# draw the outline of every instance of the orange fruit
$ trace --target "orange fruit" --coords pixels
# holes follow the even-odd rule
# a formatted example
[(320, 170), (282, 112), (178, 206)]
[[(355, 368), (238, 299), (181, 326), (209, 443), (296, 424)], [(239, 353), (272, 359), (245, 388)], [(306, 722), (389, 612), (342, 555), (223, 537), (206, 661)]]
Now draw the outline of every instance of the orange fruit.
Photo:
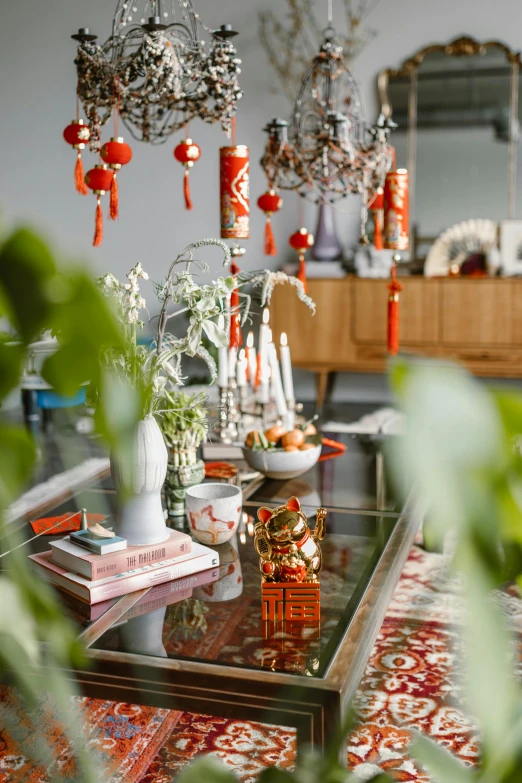
[(299, 450), (300, 449), (296, 446), (292, 445), (289, 445), (284, 447), (284, 451), (287, 452), (295, 452)]
[(309, 450), (315, 448), (314, 444), (305, 442), (301, 445), (300, 450)]
[(305, 429), (304, 432), (305, 435), (312, 435), (317, 433), (316, 427), (311, 423), (309, 423)]
[(299, 429), (295, 429), (282, 436), (281, 441), (283, 447), (285, 448), (288, 446), (294, 446), (298, 448), (303, 444), (305, 440), (305, 436), (303, 432)]
[(246, 438), (245, 443), (248, 448), (251, 448), (255, 445), (260, 445), (259, 432), (256, 430), (249, 432)]
[(267, 440), (272, 443), (277, 443), (286, 432), (286, 430), (283, 426), (279, 425), (274, 425), (274, 426), (266, 430), (264, 434)]

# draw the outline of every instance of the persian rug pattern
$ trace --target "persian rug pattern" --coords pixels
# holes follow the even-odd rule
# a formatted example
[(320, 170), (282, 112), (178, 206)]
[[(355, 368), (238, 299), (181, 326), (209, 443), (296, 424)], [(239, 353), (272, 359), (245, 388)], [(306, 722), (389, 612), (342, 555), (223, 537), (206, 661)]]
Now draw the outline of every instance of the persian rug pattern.
[[(477, 729), (462, 709), (462, 695), (459, 688), (459, 626), (461, 614), (457, 580), (448, 574), (444, 556), (413, 548), (371, 655), (357, 695), (357, 707), (361, 721), (347, 741), (347, 761), (359, 779), (364, 780), (383, 770), (399, 781), (427, 783), (428, 779), (407, 753), (412, 728), (421, 731), (449, 749), (466, 764), (472, 766), (478, 762)], [(218, 757), (237, 775), (241, 783), (253, 783), (261, 770), (268, 765), (290, 770), (294, 764), (295, 734), (293, 729), (86, 699), (80, 699), (86, 741), (103, 752), (102, 757), (111, 769), (110, 783), (171, 783), (177, 772), (197, 757), (207, 753)], [(30, 731), (11, 690), (5, 688), (1, 693), (12, 714), (18, 717), (16, 736), (0, 729), (0, 783), (47, 783), (45, 770), (24, 757), (22, 749)], [(50, 714), (46, 719), (46, 742), (59, 759), (53, 772), (66, 777), (71, 768), (71, 753)], [(522, 603), (515, 593), (509, 591), (500, 597), (503, 607), (518, 633), (522, 632)], [(229, 638), (229, 652), (233, 652), (234, 638)]]

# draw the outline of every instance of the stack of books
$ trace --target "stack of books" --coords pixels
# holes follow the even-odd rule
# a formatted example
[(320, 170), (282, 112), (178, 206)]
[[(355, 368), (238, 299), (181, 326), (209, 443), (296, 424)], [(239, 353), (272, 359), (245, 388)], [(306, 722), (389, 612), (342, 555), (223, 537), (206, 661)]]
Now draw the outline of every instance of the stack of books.
[[(128, 547), (103, 554), (96, 554), (74, 542), (68, 537), (51, 542), (51, 551), (29, 556), (33, 567), (37, 574), (57, 587), (89, 604), (95, 604), (113, 599), (128, 593), (215, 569), (219, 566), (219, 557), (216, 552), (192, 540), (189, 535), (171, 529), (168, 539), (160, 544)], [(208, 581), (212, 581), (211, 574)]]

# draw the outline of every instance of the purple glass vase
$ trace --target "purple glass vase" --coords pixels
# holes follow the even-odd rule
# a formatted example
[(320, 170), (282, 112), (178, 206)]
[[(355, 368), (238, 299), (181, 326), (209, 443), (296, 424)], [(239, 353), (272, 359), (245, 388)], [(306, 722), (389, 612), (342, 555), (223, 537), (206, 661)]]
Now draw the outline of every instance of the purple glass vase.
[(342, 248), (337, 237), (335, 223), (335, 211), (331, 204), (321, 204), (319, 208), (318, 220), (313, 251), (313, 256), (314, 260), (323, 261), (339, 260), (342, 256)]

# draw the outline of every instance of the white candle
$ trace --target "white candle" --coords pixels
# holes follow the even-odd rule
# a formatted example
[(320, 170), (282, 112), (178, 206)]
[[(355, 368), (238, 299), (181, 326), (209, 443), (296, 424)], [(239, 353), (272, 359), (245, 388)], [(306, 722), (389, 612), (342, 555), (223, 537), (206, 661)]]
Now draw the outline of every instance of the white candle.
[(249, 332), (247, 338), (247, 345), (246, 354), (248, 363), (249, 377), (250, 382), (253, 388), (255, 385), (255, 380), (257, 369), (257, 363), (256, 350), (254, 347), (254, 336), (253, 332)]
[(280, 354), (283, 384), (286, 401), (291, 402), (295, 400), (293, 380), (291, 358), (287, 337), (286, 333), (282, 333), (280, 337)]
[(237, 363), (237, 384), (238, 388), (245, 387), (247, 383), (247, 373), (248, 361), (246, 357), (246, 352), (242, 348), (239, 354), (239, 359)]
[[(228, 351), (227, 347), (218, 347), (218, 384), (222, 389), (228, 386)], [(223, 315), (221, 314), (218, 319), (218, 327), (224, 331), (225, 326), (225, 320)]]
[(271, 341), (268, 347), (272, 387), (274, 396), (276, 402), (277, 412), (280, 417), (286, 417), (288, 410), (283, 389), (279, 364), (275, 344)]
[(269, 319), (269, 311), (266, 307), (263, 312), (263, 318), (259, 332), (259, 350), (261, 373), (262, 376), (266, 375), (266, 371), (268, 367), (268, 359), (266, 346), (269, 341), (269, 337), (270, 329), (268, 325)]
[(237, 357), (237, 348), (229, 348), (228, 361), (228, 377), (235, 379), (236, 375)]
[(270, 397), (270, 369), (271, 368), (267, 367), (262, 370), (261, 379), (259, 389), (259, 402), (265, 404), (269, 403)]

